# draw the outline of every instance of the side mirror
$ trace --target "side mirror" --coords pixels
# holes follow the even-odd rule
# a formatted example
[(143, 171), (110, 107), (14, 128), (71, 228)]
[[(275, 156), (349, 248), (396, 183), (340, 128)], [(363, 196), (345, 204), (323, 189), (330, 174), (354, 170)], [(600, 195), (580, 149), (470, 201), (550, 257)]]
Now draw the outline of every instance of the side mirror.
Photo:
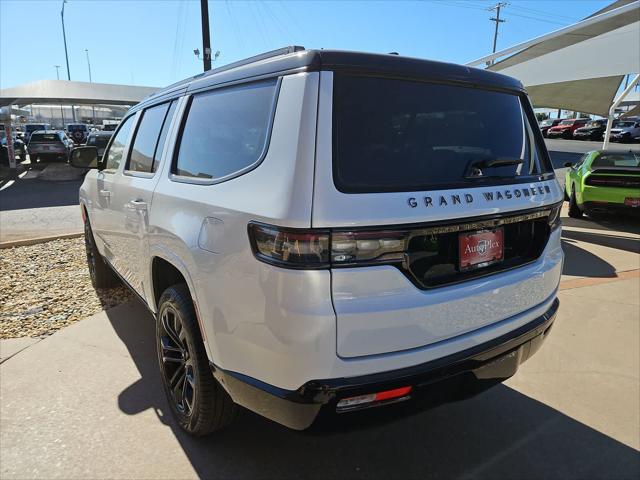
[(95, 169), (99, 168), (98, 148), (91, 146), (75, 147), (71, 152), (71, 158), (70, 162), (72, 166), (76, 168)]
[(570, 162), (568, 162), (564, 164), (564, 167), (567, 168), (572, 168), (573, 166), (574, 165)]

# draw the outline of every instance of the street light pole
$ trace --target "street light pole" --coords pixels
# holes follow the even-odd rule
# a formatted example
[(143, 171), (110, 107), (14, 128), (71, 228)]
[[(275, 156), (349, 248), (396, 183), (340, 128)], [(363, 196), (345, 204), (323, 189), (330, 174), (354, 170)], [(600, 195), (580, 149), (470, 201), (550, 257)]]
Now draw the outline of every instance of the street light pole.
[[(92, 83), (92, 79), (90, 61), (89, 56), (88, 49), (85, 49), (86, 56), (87, 60), (89, 77), (89, 82)], [(95, 126), (95, 107), (96, 106), (92, 105), (92, 122)]]
[(88, 49), (85, 49), (86, 56), (87, 60), (89, 77), (89, 82), (92, 83), (91, 69), (89, 56)]
[[(65, 120), (64, 119), (64, 113), (62, 103), (60, 106), (61, 116), (62, 128), (64, 129)], [(59, 71), (60, 65), (54, 65), (54, 66), (56, 69), (57, 80), (59, 80)]]
[[(67, 44), (66, 39), (66, 35), (64, 19), (64, 7), (67, 0), (62, 0), (61, 17), (61, 21), (62, 25), (63, 37), (65, 52), (66, 63), (68, 79), (70, 82), (70, 70), (68, 56)], [(75, 122), (75, 112), (72, 104), (71, 108), (72, 110), (73, 121)]]

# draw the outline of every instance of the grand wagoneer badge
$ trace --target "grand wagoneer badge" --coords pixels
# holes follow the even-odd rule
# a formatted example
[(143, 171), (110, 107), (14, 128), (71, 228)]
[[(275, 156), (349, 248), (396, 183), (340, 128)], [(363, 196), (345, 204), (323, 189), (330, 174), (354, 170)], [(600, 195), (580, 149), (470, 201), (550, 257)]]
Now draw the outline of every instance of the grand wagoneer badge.
[[(460, 194), (440, 195), (436, 197), (426, 196), (419, 198), (410, 196), (407, 200), (408, 205), (412, 208), (416, 208), (420, 203), (427, 207), (445, 207), (450, 205), (465, 204), (473, 204), (476, 200), (473, 194), (469, 193)], [(539, 185), (532, 187), (526, 187), (489, 191), (482, 192), (481, 197), (487, 202), (491, 202), (515, 198), (530, 197), (552, 193), (548, 185)]]

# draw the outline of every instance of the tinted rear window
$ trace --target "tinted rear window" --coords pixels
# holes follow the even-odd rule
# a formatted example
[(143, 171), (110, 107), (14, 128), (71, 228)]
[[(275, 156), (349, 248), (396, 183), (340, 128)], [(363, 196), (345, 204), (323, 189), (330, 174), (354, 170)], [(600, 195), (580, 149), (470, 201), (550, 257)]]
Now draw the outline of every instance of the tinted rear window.
[(55, 142), (60, 141), (60, 138), (57, 133), (47, 134), (34, 133), (30, 138), (30, 142), (34, 143), (43, 142)]
[(640, 153), (629, 152), (627, 153), (607, 153), (598, 155), (592, 162), (591, 168), (621, 167), (640, 168)]
[(98, 148), (105, 148), (108, 143), (111, 136), (106, 136), (103, 135), (99, 136), (90, 136), (87, 141), (87, 145), (95, 146)]
[[(520, 98), (513, 94), (449, 85), (355, 76), (336, 76), (334, 83), (334, 180), (337, 188), (344, 192), (412, 191), (433, 188), (451, 188), (460, 184), (523, 180), (548, 171), (532, 131), (532, 124), (523, 113)], [(513, 163), (509, 165), (496, 166), (497, 161)]]

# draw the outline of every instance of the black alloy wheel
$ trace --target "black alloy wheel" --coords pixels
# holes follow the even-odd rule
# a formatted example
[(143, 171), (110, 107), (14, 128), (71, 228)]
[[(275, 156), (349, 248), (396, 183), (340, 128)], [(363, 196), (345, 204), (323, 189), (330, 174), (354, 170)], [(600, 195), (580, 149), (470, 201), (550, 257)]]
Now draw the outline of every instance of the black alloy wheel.
[(115, 274), (103, 259), (96, 246), (95, 241), (88, 219), (84, 222), (85, 240), (85, 247), (87, 259), (87, 264), (92, 284), (94, 288), (109, 288), (118, 284), (118, 279)]
[(234, 419), (237, 409), (235, 404), (227, 392), (214, 378), (204, 345), (190, 292), (186, 284), (176, 284), (166, 289), (160, 296), (156, 321), (156, 338), (157, 352), (163, 385), (172, 414), (180, 427), (190, 434), (199, 436), (206, 435), (229, 425)]
[(193, 412), (196, 389), (193, 353), (190, 351), (181, 317), (178, 311), (170, 304), (165, 304), (163, 309), (160, 313), (160, 334), (159, 341), (161, 369), (166, 388), (170, 394), (169, 398), (173, 401), (173, 406), (180, 415), (189, 418)]

